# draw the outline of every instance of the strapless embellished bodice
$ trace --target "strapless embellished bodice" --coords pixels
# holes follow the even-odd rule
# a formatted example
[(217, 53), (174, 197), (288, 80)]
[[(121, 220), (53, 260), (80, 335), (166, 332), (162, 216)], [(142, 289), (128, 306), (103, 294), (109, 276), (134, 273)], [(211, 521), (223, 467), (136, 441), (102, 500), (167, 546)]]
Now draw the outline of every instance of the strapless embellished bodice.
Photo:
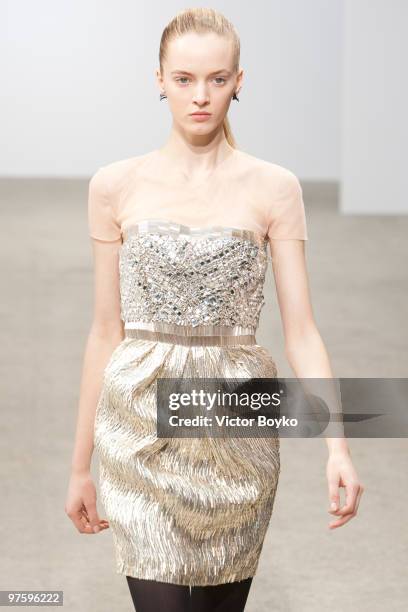
[(121, 308), (121, 317), (127, 328), (144, 323), (160, 324), (173, 330), (175, 325), (196, 328), (205, 326), (241, 329), (242, 333), (255, 333), (264, 301), (263, 290), (267, 265), (267, 240), (259, 234), (249, 230), (222, 226), (194, 227), (162, 220), (150, 219), (133, 224), (123, 232), (123, 241), (119, 253)]

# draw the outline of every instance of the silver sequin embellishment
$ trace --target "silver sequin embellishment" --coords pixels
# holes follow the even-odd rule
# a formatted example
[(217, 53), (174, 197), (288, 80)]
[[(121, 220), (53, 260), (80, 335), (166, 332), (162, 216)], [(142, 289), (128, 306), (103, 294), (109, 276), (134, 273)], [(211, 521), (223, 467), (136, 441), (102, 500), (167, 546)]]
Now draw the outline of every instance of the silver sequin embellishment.
[(120, 253), (121, 316), (123, 321), (157, 321), (185, 326), (211, 325), (240, 326), (256, 329), (264, 302), (263, 287), (267, 265), (267, 242), (259, 235), (248, 230), (224, 227), (193, 228), (168, 221), (148, 220), (128, 227)]

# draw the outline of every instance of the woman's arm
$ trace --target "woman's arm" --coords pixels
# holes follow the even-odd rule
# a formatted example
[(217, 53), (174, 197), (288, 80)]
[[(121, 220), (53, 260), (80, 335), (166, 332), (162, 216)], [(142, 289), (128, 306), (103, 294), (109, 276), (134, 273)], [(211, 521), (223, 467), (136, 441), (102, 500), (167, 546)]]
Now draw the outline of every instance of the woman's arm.
[[(289, 363), (297, 378), (334, 378), (326, 348), (316, 325), (312, 309), (304, 249), (304, 241), (295, 239), (275, 240), (271, 238), (269, 241), (278, 302), (282, 320), (285, 343), (285, 353)], [(330, 502), (336, 505), (328, 511), (343, 517), (339, 520), (329, 525), (331, 528), (340, 526), (356, 515), (359, 502), (363, 488), (352, 465), (349, 446), (345, 437), (326, 438), (329, 451), (329, 459), (327, 469)], [(339, 510), (339, 486), (346, 486), (346, 505)]]
[(96, 409), (101, 390), (104, 370), (114, 350), (124, 337), (123, 324), (120, 317), (120, 296), (118, 258), (118, 251), (122, 241), (106, 242), (92, 239), (94, 266), (94, 304), (93, 319), (85, 348), (80, 388), (79, 403), (74, 447), (71, 464), (71, 478), (66, 507), (66, 511), (80, 531), (84, 524), (81, 508), (83, 503), (87, 511), (86, 517), (90, 519), (91, 528), (100, 522), (97, 517), (94, 490), (90, 477), (91, 462), (94, 446), (94, 429)]

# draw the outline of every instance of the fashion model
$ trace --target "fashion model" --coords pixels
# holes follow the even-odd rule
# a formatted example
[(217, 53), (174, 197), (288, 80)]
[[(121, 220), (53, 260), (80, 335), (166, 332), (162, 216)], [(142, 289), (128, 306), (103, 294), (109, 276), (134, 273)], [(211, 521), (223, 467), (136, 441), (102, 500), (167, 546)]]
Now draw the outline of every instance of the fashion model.
[[(163, 147), (100, 167), (89, 182), (89, 229), (93, 247), (95, 279), (94, 315), (84, 357), (76, 438), (65, 511), (81, 534), (94, 534), (110, 528), (114, 540), (116, 572), (125, 575), (136, 611), (243, 611), (272, 513), (280, 469), (279, 436), (264, 438), (162, 438), (157, 435), (157, 381), (161, 378), (208, 377), (277, 378), (276, 365), (268, 351), (256, 342), (255, 334), (264, 300), (263, 289), (269, 247), (284, 331), (286, 355), (297, 377), (332, 378), (327, 352), (314, 322), (310, 303), (304, 251), (307, 232), (302, 190), (297, 177), (288, 169), (237, 149), (227, 118), (230, 102), (238, 101), (244, 72), (239, 68), (240, 42), (235, 28), (222, 14), (206, 7), (182, 10), (162, 32), (157, 76), (161, 100), (166, 99), (173, 121), (170, 135)], [(329, 527), (337, 528), (355, 516), (362, 491), (345, 438), (326, 438), (329, 449), (327, 472), (330, 501), (336, 505), (328, 510), (338, 518)], [(99, 518), (90, 466), (94, 447), (99, 455), (101, 501), (108, 519)], [(347, 486), (346, 504), (340, 508), (339, 486)]]

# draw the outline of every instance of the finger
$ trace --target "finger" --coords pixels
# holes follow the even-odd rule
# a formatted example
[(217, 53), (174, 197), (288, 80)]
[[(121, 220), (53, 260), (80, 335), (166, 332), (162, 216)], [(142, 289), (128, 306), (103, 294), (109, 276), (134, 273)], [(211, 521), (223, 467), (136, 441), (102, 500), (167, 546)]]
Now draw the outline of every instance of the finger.
[(99, 523), (99, 526), (100, 530), (105, 529), (109, 527), (109, 524), (105, 521), (101, 520)]
[(83, 519), (81, 533), (89, 534), (93, 534), (94, 533), (89, 523), (85, 520), (87, 519)]
[[(84, 532), (91, 534), (95, 534), (96, 533), (93, 529), (90, 523), (85, 517), (86, 516), (82, 516), (82, 523), (84, 530)], [(101, 519), (98, 525), (99, 527), (99, 531), (101, 531), (109, 528), (109, 523), (105, 520)]]
[(356, 515), (353, 513), (342, 517), (339, 520), (329, 524), (329, 528), (332, 529), (338, 528), (346, 523), (352, 518)]
[(351, 483), (346, 483), (345, 487), (346, 489), (346, 501), (345, 505), (340, 508), (340, 514), (345, 515), (349, 514), (354, 512), (357, 496), (360, 488), (358, 483), (353, 482)]
[[(80, 518), (82, 526), (83, 533), (91, 534), (95, 533), (92, 528), (89, 518), (88, 513), (86, 510), (85, 506), (82, 506), (80, 513)], [(100, 530), (109, 528), (109, 522), (104, 519), (100, 519), (99, 526)]]
[(93, 529), (90, 523), (87, 522), (83, 525), (82, 532), (83, 533), (90, 535), (96, 535), (96, 533), (103, 531), (103, 530), (108, 528), (108, 526), (99, 526), (99, 528), (97, 532)]
[(97, 533), (100, 529), (100, 520), (97, 512), (95, 499), (91, 501), (87, 502), (85, 502), (86, 509), (89, 517), (89, 522), (93, 531)]
[(85, 533), (86, 531), (86, 526), (84, 525), (82, 512), (78, 511), (70, 517), (78, 531), (81, 533)]
[(83, 515), (81, 517), (82, 528), (84, 533), (94, 533), (90, 524), (89, 520)]
[(337, 521), (334, 522), (328, 525), (332, 529), (341, 526), (357, 515), (357, 511), (358, 509), (361, 496), (364, 490), (364, 487), (360, 485), (358, 494), (357, 495), (356, 499), (355, 510), (349, 514), (344, 515), (344, 516)]
[(84, 514), (81, 514), (80, 518), (82, 525), (82, 526), (86, 527), (85, 526), (90, 523), (89, 522)]
[(89, 522), (89, 517), (85, 507), (83, 505), (82, 508), (80, 510), (80, 515), (82, 520), (86, 522)]
[(364, 490), (363, 486), (360, 485), (359, 492), (358, 491), (356, 502), (355, 509), (354, 513), (357, 514), (358, 509), (361, 497)]
[(346, 522), (353, 516), (354, 516), (354, 512), (345, 513), (340, 509), (339, 509), (336, 514), (339, 517), (337, 521), (335, 521), (332, 523), (330, 523), (330, 526), (340, 526), (344, 524)]
[(82, 514), (83, 514), (88, 521), (89, 523), (89, 517), (86, 507), (83, 505), (81, 509)]
[(329, 493), (329, 512), (333, 512), (336, 513), (338, 509), (340, 504), (339, 485), (338, 480), (329, 479), (328, 483)]

